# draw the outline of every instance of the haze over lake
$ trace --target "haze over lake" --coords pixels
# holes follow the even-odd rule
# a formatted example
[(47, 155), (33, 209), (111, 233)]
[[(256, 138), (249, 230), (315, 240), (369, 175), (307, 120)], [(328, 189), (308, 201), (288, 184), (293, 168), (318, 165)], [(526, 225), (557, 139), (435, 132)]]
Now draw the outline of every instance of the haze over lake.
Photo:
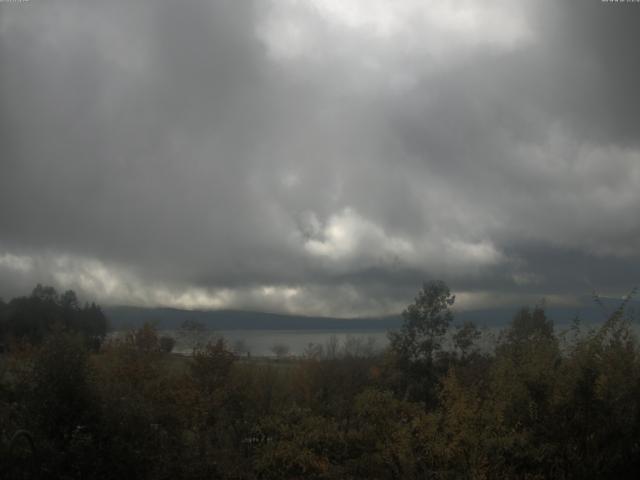
[(388, 345), (388, 341), (386, 331), (379, 330), (355, 331), (308, 330), (304, 331), (296, 330), (223, 330), (210, 332), (182, 334), (178, 331), (160, 331), (160, 335), (167, 335), (176, 338), (175, 353), (191, 354), (194, 347), (205, 343), (221, 336), (228, 342), (232, 349), (241, 340), (249, 353), (254, 356), (274, 356), (273, 347), (277, 345), (288, 346), (290, 355), (299, 356), (303, 355), (310, 344), (324, 346), (335, 336), (341, 348), (346, 344), (351, 344), (355, 347), (355, 341), (361, 348), (368, 346), (375, 351), (379, 351)]

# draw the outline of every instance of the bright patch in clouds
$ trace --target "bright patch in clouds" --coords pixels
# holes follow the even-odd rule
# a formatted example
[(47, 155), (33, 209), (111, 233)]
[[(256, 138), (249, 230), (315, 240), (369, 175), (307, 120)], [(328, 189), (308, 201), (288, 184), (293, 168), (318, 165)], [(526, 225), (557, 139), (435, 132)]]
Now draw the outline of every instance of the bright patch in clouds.
[[(341, 260), (358, 255), (362, 255), (375, 258), (382, 258), (392, 256), (403, 257), (412, 254), (412, 246), (410, 242), (402, 238), (388, 235), (381, 227), (361, 216), (351, 208), (346, 208), (342, 211), (330, 217), (325, 225), (319, 229), (314, 238), (307, 239), (305, 247), (310, 254), (335, 260)], [(317, 219), (311, 217), (316, 220), (312, 223), (317, 226)]]
[(279, 59), (291, 59), (322, 54), (322, 49), (329, 36), (342, 36), (344, 43), (335, 47), (344, 52), (349, 50), (351, 41), (367, 40), (359, 44), (360, 50), (351, 52), (362, 57), (390, 54), (403, 55), (411, 51), (423, 52), (436, 57), (446, 55), (461, 47), (467, 48), (485, 45), (508, 49), (532, 39), (532, 33), (520, 4), (504, 1), (477, 2), (463, 1), (457, 2), (443, 1), (429, 2), (417, 0), (406, 1), (372, 0), (274, 0), (271, 4), (268, 13), (257, 29), (258, 36), (265, 44), (273, 57)]
[(457, 240), (453, 240), (445, 243), (444, 250), (446, 255), (450, 257), (455, 262), (463, 265), (488, 266), (498, 263), (504, 259), (503, 255), (495, 249), (495, 248), (490, 242), (468, 242)]
[(449, 238), (445, 236), (427, 236), (423, 238), (405, 238), (390, 233), (372, 221), (363, 217), (352, 208), (345, 208), (340, 212), (331, 216), (324, 225), (312, 213), (308, 221), (308, 232), (304, 244), (305, 250), (313, 257), (322, 258), (332, 261), (332, 265), (340, 269), (346, 269), (401, 265), (423, 267), (439, 274), (452, 274), (473, 273), (470, 269), (492, 266), (505, 261), (505, 257), (488, 240), (478, 241), (467, 241), (457, 238)]
[(33, 267), (33, 262), (31, 258), (27, 256), (21, 256), (15, 255), (8, 253), (4, 253), (6, 254), (0, 255), (0, 269), (4, 269), (3, 268), (15, 271), (25, 273), (30, 271)]

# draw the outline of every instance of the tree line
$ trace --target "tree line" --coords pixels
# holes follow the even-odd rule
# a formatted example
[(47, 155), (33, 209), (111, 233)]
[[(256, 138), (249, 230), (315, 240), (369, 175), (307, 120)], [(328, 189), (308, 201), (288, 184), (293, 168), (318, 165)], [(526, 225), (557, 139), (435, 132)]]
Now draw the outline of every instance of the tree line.
[[(34, 478), (273, 479), (544, 479), (637, 478), (640, 473), (640, 352), (625, 302), (599, 326), (589, 329), (576, 323), (559, 333), (541, 307), (519, 309), (490, 352), (478, 347), (479, 331), (472, 323), (455, 326), (452, 309), (456, 298), (443, 282), (426, 283), (403, 313), (403, 327), (389, 334), (390, 344), (386, 350), (365, 355), (327, 355), (312, 347), (298, 361), (241, 361), (222, 338), (197, 348), (189, 358), (170, 354), (162, 345), (157, 331), (149, 325), (106, 341), (94, 352), (85, 340), (95, 332), (62, 320), (63, 328), (50, 328), (26, 341), (14, 341), (0, 361), (0, 465), (2, 478), (24, 478), (26, 472)], [(29, 432), (13, 439), (15, 432)]]
[(52, 287), (38, 284), (29, 296), (14, 298), (5, 304), (0, 298), (0, 343), (6, 345), (15, 341), (24, 341), (33, 344), (39, 344), (50, 334), (55, 330), (76, 332), (82, 335), (97, 347), (106, 334), (108, 325), (106, 317), (99, 306), (92, 302), (81, 305), (74, 290), (68, 290), (60, 294)]

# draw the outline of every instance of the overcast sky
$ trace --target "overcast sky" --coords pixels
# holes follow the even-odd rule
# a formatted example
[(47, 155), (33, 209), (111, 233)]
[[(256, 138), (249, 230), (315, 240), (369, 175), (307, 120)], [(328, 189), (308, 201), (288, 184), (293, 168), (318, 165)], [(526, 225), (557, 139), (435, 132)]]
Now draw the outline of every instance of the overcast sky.
[(18, 3), (0, 2), (0, 297), (26, 294), (38, 282), (77, 290), (82, 297), (108, 304), (163, 305), (193, 308), (231, 308), (346, 316), (393, 314), (409, 303), (424, 280), (443, 279), (454, 289), (463, 308), (530, 302), (567, 303), (593, 291), (616, 295), (628, 292), (640, 277), (640, 3), (604, 3), (599, 0), (564, 1), (286, 0), (102, 1), (32, 0)]

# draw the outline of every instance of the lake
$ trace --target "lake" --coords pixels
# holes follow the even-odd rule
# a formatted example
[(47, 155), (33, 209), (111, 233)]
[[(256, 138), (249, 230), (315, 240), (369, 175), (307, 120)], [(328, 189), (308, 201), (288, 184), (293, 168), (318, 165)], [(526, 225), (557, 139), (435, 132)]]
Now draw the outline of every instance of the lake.
[[(234, 329), (232, 330), (207, 330), (200, 332), (177, 330), (160, 330), (158, 335), (171, 337), (177, 340), (173, 352), (188, 355), (199, 345), (203, 345), (220, 337), (224, 338), (230, 348), (243, 355), (248, 352), (253, 356), (275, 356), (274, 347), (278, 346), (282, 347), (281, 353), (294, 356), (301, 356), (312, 346), (322, 346), (325, 350), (332, 345), (340, 354), (346, 349), (353, 355), (367, 355), (383, 350), (388, 344), (387, 330), (380, 329), (344, 330), (278, 330)], [(492, 351), (502, 327), (485, 327), (480, 329), (482, 334), (477, 344), (482, 351)], [(445, 349), (451, 347), (451, 335), (456, 329), (451, 329), (443, 345)], [(570, 327), (566, 324), (556, 326), (556, 333), (560, 335)], [(583, 328), (583, 333), (598, 326), (586, 324)], [(636, 334), (640, 333), (638, 324), (631, 326)]]
[[(244, 354), (248, 352), (253, 356), (275, 356), (274, 347), (281, 346), (286, 350), (286, 355), (301, 356), (312, 346), (321, 346), (325, 350), (333, 348), (340, 354), (346, 350), (352, 355), (364, 356), (384, 350), (388, 344), (387, 330), (377, 329), (361, 330), (257, 330), (222, 330), (198, 332), (187, 332), (176, 330), (161, 330), (158, 334), (172, 337), (177, 341), (173, 351), (182, 354), (191, 354), (194, 347), (205, 344), (210, 341), (214, 341), (221, 336), (225, 339), (231, 349)], [(491, 350), (494, 346), (499, 329), (494, 328), (481, 329), (482, 335), (478, 343), (482, 350)], [(445, 349), (450, 346), (451, 339), (449, 335), (444, 344)]]
[(187, 354), (191, 354), (194, 347), (205, 344), (222, 336), (228, 343), (230, 347), (243, 353), (249, 352), (254, 356), (272, 356), (276, 354), (271, 350), (276, 346), (283, 346), (288, 350), (287, 354), (298, 356), (303, 354), (310, 345), (320, 345), (324, 346), (333, 341), (341, 349), (346, 346), (364, 353), (364, 349), (371, 351), (382, 350), (388, 345), (387, 332), (383, 330), (347, 331), (317, 330), (224, 330), (186, 333), (173, 330), (163, 330), (158, 334), (172, 337), (177, 341), (173, 352)]

